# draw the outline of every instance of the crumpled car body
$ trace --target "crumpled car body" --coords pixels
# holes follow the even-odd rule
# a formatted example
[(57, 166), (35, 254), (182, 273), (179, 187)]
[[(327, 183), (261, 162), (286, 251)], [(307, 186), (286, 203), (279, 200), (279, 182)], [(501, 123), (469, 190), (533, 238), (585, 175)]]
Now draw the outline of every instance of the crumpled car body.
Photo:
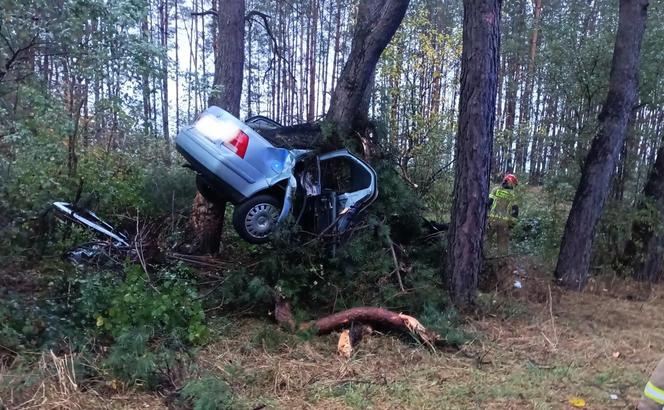
[(340, 150), (317, 155), (310, 150), (276, 147), (259, 133), (265, 130), (273, 130), (282, 126), (267, 117), (257, 116), (243, 122), (220, 108), (213, 106), (204, 111), (193, 124), (181, 130), (176, 139), (176, 147), (197, 174), (197, 188), (209, 200), (215, 202), (231, 202), (234, 206), (233, 225), (242, 238), (252, 243), (266, 243), (270, 233), (291, 214), (315, 233), (327, 232), (342, 233), (350, 227), (357, 214), (377, 198), (377, 177), (372, 167), (346, 150)]
[(94, 265), (107, 267), (121, 264), (126, 258), (135, 259), (135, 250), (131, 241), (126, 234), (118, 230), (103, 220), (91, 211), (66, 202), (54, 202), (53, 207), (56, 216), (66, 221), (80, 225), (96, 233), (100, 239), (77, 245), (63, 253), (63, 257), (76, 265)]

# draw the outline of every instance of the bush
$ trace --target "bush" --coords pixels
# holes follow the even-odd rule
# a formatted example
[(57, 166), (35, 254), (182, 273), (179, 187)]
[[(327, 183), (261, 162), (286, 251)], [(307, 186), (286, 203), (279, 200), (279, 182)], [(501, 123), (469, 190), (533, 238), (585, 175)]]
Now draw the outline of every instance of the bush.
[(132, 265), (125, 268), (125, 279), (115, 284), (107, 295), (108, 299), (108, 308), (96, 312), (96, 325), (110, 333), (115, 338), (137, 328), (152, 327), (160, 335), (172, 335), (189, 343), (200, 344), (206, 340), (209, 332), (204, 323), (205, 316), (202, 305), (195, 288), (191, 285), (180, 275), (171, 271), (160, 272), (160, 281), (153, 283), (140, 266)]
[[(57, 237), (51, 219), (47, 218), (50, 205), (55, 201), (74, 201), (80, 188), (79, 206), (90, 208), (113, 224), (114, 216), (126, 214), (134, 215), (138, 214), (143, 218), (158, 217), (189, 208), (195, 192), (194, 176), (192, 172), (176, 165), (165, 164), (163, 160), (163, 148), (158, 142), (142, 141), (140, 149), (119, 151), (90, 147), (81, 149), (78, 153), (78, 165), (75, 175), (68, 175), (66, 146), (62, 144), (60, 139), (48, 132), (48, 128), (23, 126), (7, 137), (11, 151), (9, 156), (0, 156), (0, 177), (4, 181), (0, 186), (0, 255), (16, 261), (31, 261), (45, 250), (47, 242), (60, 242), (63, 237)], [(63, 245), (73, 245), (75, 241), (71, 238)], [(55, 246), (50, 250), (61, 251), (60, 247)]]
[(157, 339), (154, 327), (144, 326), (130, 329), (117, 336), (107, 356), (102, 362), (102, 369), (111, 375), (114, 379), (122, 381), (126, 385), (142, 387), (149, 390), (160, 388), (172, 389), (177, 388), (182, 379), (192, 372), (194, 365), (191, 359), (192, 353), (183, 348), (178, 339)]
[(209, 376), (196, 380), (189, 381), (183, 388), (181, 394), (182, 397), (193, 403), (194, 410), (219, 410), (236, 408), (232, 391), (227, 383), (220, 379), (212, 376)]

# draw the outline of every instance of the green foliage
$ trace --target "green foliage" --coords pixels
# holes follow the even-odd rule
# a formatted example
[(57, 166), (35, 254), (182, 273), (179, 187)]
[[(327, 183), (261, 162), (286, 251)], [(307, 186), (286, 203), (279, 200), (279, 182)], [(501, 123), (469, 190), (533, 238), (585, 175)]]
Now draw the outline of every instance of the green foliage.
[(519, 219), (511, 232), (513, 252), (517, 254), (539, 256), (546, 262), (552, 262), (557, 256), (564, 227), (569, 209), (569, 197), (573, 195), (574, 186), (559, 179), (547, 183), (543, 189), (538, 187), (532, 188), (525, 187), (519, 188)]
[(117, 336), (106, 357), (102, 362), (102, 371), (107, 373), (114, 379), (118, 380), (128, 385), (152, 389), (163, 387), (173, 388), (173, 381), (182, 376), (191, 373), (193, 366), (190, 353), (183, 349), (178, 340), (170, 339), (155, 339), (155, 329), (149, 326), (133, 327)]
[(155, 387), (158, 383), (157, 367), (159, 366), (158, 361), (162, 360), (169, 361), (169, 357), (165, 355), (158, 357), (150, 348), (148, 344), (153, 337), (152, 329), (148, 327), (141, 327), (132, 329), (124, 333), (118, 335), (114, 344), (111, 348), (107, 357), (104, 361), (104, 367), (107, 368), (114, 377), (132, 384), (145, 384), (148, 388)]
[(96, 312), (96, 325), (107, 331), (114, 337), (119, 337), (132, 329), (150, 326), (156, 329), (162, 334), (172, 335), (188, 342), (196, 344), (204, 342), (210, 333), (204, 323), (205, 316), (201, 302), (194, 287), (187, 283), (183, 277), (176, 275), (167, 275), (173, 272), (161, 272), (162, 280), (157, 284), (153, 284), (139, 266), (133, 265), (126, 268), (124, 280), (115, 284), (108, 294), (108, 308)]
[(37, 336), (37, 330), (33, 327), (37, 322), (33, 322), (33, 318), (27, 313), (30, 311), (19, 305), (15, 299), (11, 298), (4, 298), (0, 303), (0, 346), (13, 351), (18, 351), (29, 346), (31, 340)]
[[(127, 214), (147, 218), (179, 211), (189, 208), (195, 189), (192, 173), (180, 167), (164, 165), (152, 156), (157, 153), (157, 147), (147, 144), (139, 156), (130, 153), (108, 152), (92, 149), (79, 154), (78, 174), (71, 177), (67, 175), (65, 149), (47, 136), (43, 137), (39, 135), (22, 137), (13, 147), (13, 158), (8, 164), (9, 170), (0, 191), (0, 203), (8, 204), (0, 212), (0, 221), (6, 220), (6, 224), (0, 224), (0, 254), (15, 260), (25, 260), (39, 256), (45, 251), (56, 252), (80, 242), (90, 235), (68, 237), (66, 241), (62, 241), (63, 232), (71, 233), (71, 228), (58, 229), (48, 212), (50, 204), (57, 200), (74, 201), (78, 188), (83, 187), (79, 204), (90, 208), (102, 216)], [(45, 243), (53, 239), (62, 247), (47, 247)], [(114, 223), (112, 216), (108, 221)]]
[(228, 384), (219, 378), (212, 376), (208, 376), (200, 379), (189, 381), (183, 388), (180, 395), (193, 403), (194, 410), (213, 410), (234, 409), (236, 405), (232, 391)]
[(422, 323), (430, 330), (434, 331), (443, 337), (446, 343), (451, 346), (459, 347), (472, 340), (472, 335), (461, 328), (462, 322), (462, 318), (454, 308), (449, 306), (445, 307), (427, 302), (419, 318)]
[(148, 278), (139, 266), (127, 266), (124, 279), (107, 277), (81, 283), (81, 297), (76, 306), (78, 315), (94, 322), (88, 326), (95, 327), (102, 333), (112, 337), (113, 342), (103, 363), (103, 368), (115, 378), (131, 385), (138, 385), (153, 389), (166, 383), (172, 383), (173, 378), (189, 369), (191, 365), (188, 350), (189, 346), (207, 341), (209, 334), (201, 301), (195, 289), (187, 280), (187, 272), (176, 267), (158, 272), (154, 278)]

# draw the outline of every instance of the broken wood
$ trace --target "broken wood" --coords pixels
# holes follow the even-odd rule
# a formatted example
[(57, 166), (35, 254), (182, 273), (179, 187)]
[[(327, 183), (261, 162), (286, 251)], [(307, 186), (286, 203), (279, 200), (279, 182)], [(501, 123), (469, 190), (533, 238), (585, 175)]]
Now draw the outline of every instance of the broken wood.
[(329, 334), (333, 331), (351, 327), (352, 324), (370, 325), (390, 328), (410, 333), (416, 336), (424, 343), (433, 348), (435, 344), (444, 340), (438, 333), (425, 328), (415, 317), (377, 307), (357, 307), (349, 309), (309, 322), (296, 326), (289, 302), (282, 298), (277, 298), (275, 306), (275, 318), (279, 324), (293, 330), (297, 329), (304, 330), (314, 328), (317, 335)]
[(355, 348), (365, 336), (367, 336), (371, 334), (373, 330), (370, 326), (359, 324), (353, 324), (348, 328), (343, 330), (340, 334), (337, 346), (337, 351), (339, 355), (346, 358), (350, 358)]

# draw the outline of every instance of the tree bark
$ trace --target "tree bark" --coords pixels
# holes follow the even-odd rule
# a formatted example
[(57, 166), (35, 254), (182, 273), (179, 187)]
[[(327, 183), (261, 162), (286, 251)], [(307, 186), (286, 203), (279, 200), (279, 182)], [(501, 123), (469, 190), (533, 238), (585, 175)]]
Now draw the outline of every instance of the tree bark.
[(501, 0), (464, 0), (463, 47), (461, 61), (461, 88), (459, 106), (459, 128), (457, 132), (454, 198), (447, 253), (447, 281), (450, 295), (457, 306), (463, 308), (468, 307), (474, 303), (482, 257), (482, 241), (485, 225), (490, 178), (490, 166), (493, 138), (499, 60)]
[(368, 113), (370, 96), (375, 68), (380, 56), (399, 26), (405, 14), (410, 0), (362, 0), (359, 5), (358, 12), (350, 54), (335, 88), (331, 99), (330, 108), (326, 117), (334, 126), (337, 138), (333, 144), (340, 146), (343, 138), (348, 136), (353, 130), (361, 132), (369, 126)]
[[(218, 27), (213, 90), (210, 95), (208, 103), (222, 108), (239, 118), (244, 62), (245, 4), (245, 0), (219, 0), (219, 11), (224, 10), (218, 14)], [(213, 203), (206, 200), (201, 193), (197, 192), (192, 209), (192, 213), (189, 222), (192, 235), (192, 253), (217, 253), (221, 244), (221, 237), (226, 205), (225, 203)]]
[[(376, 326), (395, 329), (415, 334), (425, 343), (431, 346), (444, 341), (443, 337), (435, 332), (425, 328), (418, 320), (411, 316), (377, 307), (355, 307), (319, 319), (311, 322), (299, 324), (300, 329), (307, 329), (313, 327), (318, 335), (328, 334), (334, 331), (350, 327), (354, 323), (370, 324)], [(296, 323), (289, 303), (286, 299), (278, 298), (275, 304), (275, 318), (279, 324), (292, 330), (296, 330)]]
[(624, 143), (629, 118), (637, 98), (640, 51), (647, 15), (648, 0), (620, 0), (619, 19), (609, 81), (608, 93), (599, 118), (599, 130), (594, 139), (585, 161), (580, 182), (572, 205), (563, 236), (555, 276), (562, 285), (570, 289), (582, 290), (587, 281), (595, 228), (602, 212), (609, 189), (618, 154)]

